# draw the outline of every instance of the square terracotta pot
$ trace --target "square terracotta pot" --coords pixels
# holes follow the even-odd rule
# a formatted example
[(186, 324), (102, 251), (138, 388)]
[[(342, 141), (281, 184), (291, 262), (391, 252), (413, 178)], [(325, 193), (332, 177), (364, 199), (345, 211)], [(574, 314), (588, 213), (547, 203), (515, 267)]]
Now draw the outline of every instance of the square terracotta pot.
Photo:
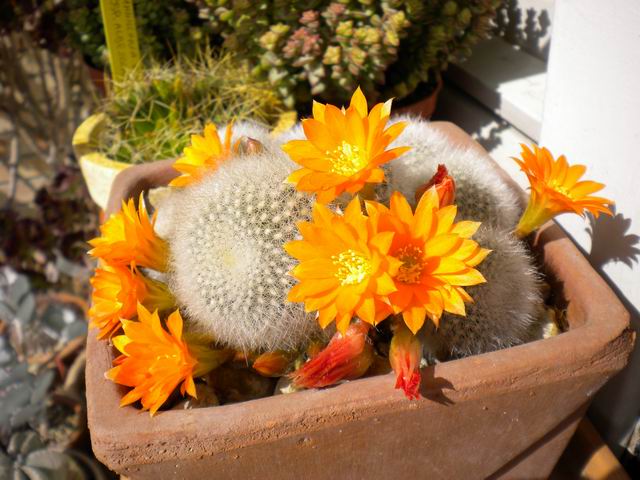
[[(551, 222), (540, 232), (535, 244), (546, 270), (567, 303), (569, 330), (558, 336), (512, 348), (435, 365), (422, 370), (423, 400), (409, 401), (395, 388), (392, 374), (357, 380), (328, 389), (307, 391), (203, 409), (164, 411), (153, 417), (132, 407), (119, 408), (122, 389), (104, 378), (104, 372), (111, 367), (113, 353), (106, 342), (98, 342), (93, 331), (88, 338), (87, 386), (88, 416), (93, 448), (97, 457), (111, 469), (131, 479), (196, 478), (288, 479), (491, 478), (547, 478), (597, 390), (625, 365), (633, 343), (628, 314), (614, 294), (558, 226)], [(163, 173), (146, 164), (140, 175), (127, 168), (115, 182), (110, 206), (148, 186), (167, 181), (166, 164)], [(455, 142), (480, 149), (465, 133), (450, 124), (435, 124)]]

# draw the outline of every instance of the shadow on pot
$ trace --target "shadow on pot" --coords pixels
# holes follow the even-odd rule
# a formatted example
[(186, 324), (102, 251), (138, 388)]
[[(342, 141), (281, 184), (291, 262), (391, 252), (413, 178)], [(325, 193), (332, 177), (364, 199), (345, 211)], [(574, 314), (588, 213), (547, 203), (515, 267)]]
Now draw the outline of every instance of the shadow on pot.
[(445, 389), (455, 391), (456, 390), (451, 382), (444, 378), (435, 376), (435, 366), (431, 366), (422, 370), (422, 378), (420, 388), (420, 394), (425, 398), (446, 406), (453, 405), (455, 402), (445, 395), (443, 391)]

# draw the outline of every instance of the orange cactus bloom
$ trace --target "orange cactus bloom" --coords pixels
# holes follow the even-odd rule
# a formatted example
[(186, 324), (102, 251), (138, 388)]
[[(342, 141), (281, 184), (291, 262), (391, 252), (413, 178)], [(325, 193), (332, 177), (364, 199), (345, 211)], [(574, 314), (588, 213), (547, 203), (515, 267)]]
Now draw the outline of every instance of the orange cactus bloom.
[(362, 189), (366, 183), (381, 183), (384, 179), (384, 173), (380, 166), (406, 152), (410, 147), (386, 148), (406, 127), (405, 121), (396, 123), (385, 130), (390, 115), (391, 100), (383, 104), (376, 104), (369, 113), (364, 93), (358, 88), (353, 95), (349, 107), (342, 110), (330, 104), (313, 103), (313, 118), (303, 120), (302, 124), (307, 140), (293, 140), (282, 146), (283, 150), (297, 163), (303, 167), (290, 175), (287, 180), (294, 184), (299, 191), (316, 193), (316, 201), (327, 204), (345, 191), (354, 194)]
[(421, 381), (421, 377), (419, 369), (422, 356), (423, 347), (422, 343), (406, 326), (399, 324), (395, 331), (390, 345), (389, 360), (397, 378), (395, 388), (402, 389), (408, 399), (416, 399), (420, 398), (419, 388)]
[(228, 359), (230, 355), (229, 351), (209, 349), (206, 345), (188, 344), (182, 337), (183, 321), (178, 310), (174, 311), (167, 319), (166, 324), (168, 331), (163, 328), (157, 310), (152, 314), (144, 306), (137, 304), (138, 321), (122, 320), (124, 334), (113, 338), (113, 344), (122, 354), (114, 360), (114, 367), (107, 372), (106, 376), (114, 382), (133, 388), (121, 400), (120, 405), (124, 406), (140, 400), (144, 410), (149, 410), (153, 416), (179, 384), (181, 395), (186, 393), (195, 398), (196, 394), (194, 378), (205, 374)]
[(426, 183), (417, 189), (415, 195), (415, 201), (418, 202), (424, 193), (432, 187), (435, 186), (440, 200), (440, 207), (443, 207), (454, 204), (455, 200), (455, 182), (453, 178), (449, 173), (445, 165), (439, 163), (436, 174)]
[(521, 159), (513, 158), (527, 176), (531, 187), (529, 203), (516, 229), (516, 235), (522, 238), (538, 228), (558, 214), (573, 212), (583, 216), (587, 210), (596, 217), (601, 213), (613, 215), (609, 207), (615, 203), (608, 199), (590, 195), (604, 188), (604, 184), (591, 181), (580, 180), (586, 170), (586, 166), (578, 164), (570, 166), (563, 154), (555, 160), (549, 150), (533, 145), (533, 151), (521, 143)]
[(293, 386), (305, 388), (320, 388), (334, 384), (341, 380), (353, 380), (364, 375), (372, 363), (374, 357), (372, 344), (368, 337), (369, 325), (362, 322), (356, 322), (351, 324), (344, 334), (336, 333), (326, 347), (298, 369), (291, 374)]
[(105, 266), (96, 268), (95, 273), (90, 282), (93, 287), (92, 300), (92, 305), (88, 313), (92, 327), (100, 329), (98, 338), (111, 337), (121, 326), (121, 319), (130, 319), (135, 316), (138, 302), (142, 303), (149, 308), (165, 310), (174, 306), (175, 302), (173, 297), (165, 285), (142, 275), (133, 263), (132, 268), (119, 266)]
[(432, 187), (421, 197), (414, 215), (407, 200), (398, 192), (393, 192), (390, 203), (390, 209), (376, 202), (367, 202), (367, 211), (377, 231), (395, 233), (388, 253), (402, 264), (394, 277), (395, 291), (388, 295), (395, 314), (402, 313), (405, 323), (414, 334), (422, 327), (427, 316), (437, 325), (443, 311), (465, 316), (465, 302), (473, 302), (471, 298), (462, 287), (484, 283), (485, 279), (480, 272), (473, 268), (481, 262), (490, 251), (482, 248), (470, 238), (480, 226), (478, 222), (465, 221), (454, 223), (457, 207), (453, 205), (440, 208), (436, 187)]
[(232, 131), (232, 124), (229, 124), (226, 129), (224, 143), (221, 142), (216, 126), (213, 124), (206, 124), (203, 136), (197, 135), (191, 135), (191, 145), (185, 148), (182, 156), (173, 164), (173, 168), (182, 174), (169, 183), (170, 186), (182, 187), (188, 185), (201, 179), (208, 173), (216, 169), (222, 161), (229, 157), (232, 151), (231, 145)]
[(283, 375), (287, 370), (294, 359), (296, 352), (288, 352), (281, 350), (266, 352), (258, 356), (251, 367), (261, 375), (269, 377), (278, 377)]
[(343, 215), (338, 215), (323, 205), (316, 203), (313, 209), (313, 222), (301, 222), (298, 226), (303, 238), (285, 244), (285, 250), (301, 262), (291, 272), (300, 282), (289, 291), (288, 300), (294, 302), (304, 302), (306, 311), (317, 310), (320, 326), (324, 328), (335, 319), (339, 331), (345, 333), (352, 317), (357, 314), (359, 318), (370, 324), (375, 324), (388, 316), (392, 311), (383, 298), (395, 290), (392, 277), (397, 271), (401, 263), (387, 256), (393, 236), (391, 232), (377, 233), (362, 212), (360, 201), (356, 196), (348, 205)]
[(112, 215), (100, 228), (102, 235), (89, 241), (94, 248), (87, 252), (94, 257), (100, 258), (108, 264), (124, 266), (134, 262), (139, 266), (165, 272), (167, 266), (168, 246), (164, 240), (157, 236), (154, 230), (155, 216), (150, 220), (141, 194), (139, 200), (139, 211), (137, 211), (133, 199), (122, 203), (121, 211)]

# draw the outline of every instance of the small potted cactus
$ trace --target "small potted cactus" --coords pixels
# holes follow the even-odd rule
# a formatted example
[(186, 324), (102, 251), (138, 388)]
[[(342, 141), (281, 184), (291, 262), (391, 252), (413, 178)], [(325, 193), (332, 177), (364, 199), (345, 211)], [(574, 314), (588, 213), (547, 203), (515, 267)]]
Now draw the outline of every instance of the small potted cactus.
[[(521, 194), (477, 144), (455, 126), (408, 117), (390, 118), (391, 101), (369, 108), (359, 88), (346, 109), (314, 102), (313, 116), (279, 137), (252, 123), (205, 127), (203, 135), (194, 135), (180, 159), (142, 165), (123, 171), (115, 181), (101, 235), (90, 242), (99, 264), (95, 273), (87, 379), (88, 415), (94, 451), (112, 469), (130, 478), (197, 477), (213, 473), (225, 477), (406, 477), (418, 471), (435, 478), (548, 475), (596, 390), (626, 363), (633, 339), (624, 307), (553, 223), (531, 235), (557, 213), (608, 213), (609, 200), (591, 195), (604, 186), (580, 179), (585, 169), (552, 157), (548, 149), (523, 147), (519, 163), (531, 181), (531, 197), (523, 213)], [(158, 185), (169, 185), (169, 193), (148, 212), (143, 192)], [(470, 452), (462, 461), (459, 450)]]
[(73, 146), (91, 195), (95, 202), (104, 209), (113, 179), (117, 173), (131, 165), (167, 158), (176, 158), (187, 143), (190, 135), (199, 132), (206, 122), (225, 122), (250, 118), (254, 121), (266, 125), (276, 124), (284, 112), (281, 102), (266, 83), (250, 79), (248, 68), (229, 54), (214, 53), (209, 49), (204, 49), (193, 58), (179, 54), (170, 64), (154, 62), (147, 68), (133, 71), (122, 81), (109, 83), (109, 92), (96, 112), (85, 120), (77, 129), (73, 138)]
[(414, 112), (429, 117), (435, 107), (435, 98), (440, 87), (440, 75), (450, 62), (463, 59), (470, 54), (470, 46), (488, 34), (500, 0), (366, 1), (359, 0), (343, 1), (327, 0), (312, 2), (275, 2), (268, 0), (256, 2), (228, 2), (224, 0), (196, 0), (201, 17), (206, 19), (210, 28), (224, 39), (224, 46), (250, 61), (255, 75), (269, 81), (284, 100), (286, 106), (304, 111), (309, 108), (312, 97), (342, 103), (346, 102), (354, 89), (359, 85), (370, 99), (397, 97), (406, 105), (415, 103)]

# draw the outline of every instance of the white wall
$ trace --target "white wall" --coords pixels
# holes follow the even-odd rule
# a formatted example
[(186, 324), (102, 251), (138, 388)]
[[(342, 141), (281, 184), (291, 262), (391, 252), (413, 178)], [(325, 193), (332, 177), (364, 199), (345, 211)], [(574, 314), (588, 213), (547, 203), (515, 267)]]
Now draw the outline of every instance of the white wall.
[[(631, 311), (636, 330), (640, 325), (640, 114), (640, 0), (556, 0), (553, 22), (553, 38), (548, 66), (547, 87), (540, 144), (548, 147), (556, 156), (564, 152), (569, 162), (587, 164), (587, 177), (607, 184), (603, 195), (616, 201), (617, 215), (613, 220), (605, 219), (596, 223), (594, 241), (586, 228), (590, 224), (577, 216), (563, 216), (558, 220), (589, 256), (592, 263), (610, 282)], [(640, 412), (640, 350), (636, 348), (629, 368), (606, 387), (600, 395), (591, 411), (592, 418), (605, 438), (618, 454), (625, 443), (633, 421)]]

